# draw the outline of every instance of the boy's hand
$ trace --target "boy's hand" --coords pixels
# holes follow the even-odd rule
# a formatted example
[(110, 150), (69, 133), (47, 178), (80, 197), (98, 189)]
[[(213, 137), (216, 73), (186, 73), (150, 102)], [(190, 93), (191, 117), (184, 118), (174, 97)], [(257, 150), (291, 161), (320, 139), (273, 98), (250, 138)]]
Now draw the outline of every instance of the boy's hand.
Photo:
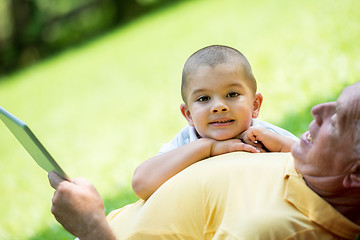
[(247, 130), (245, 131), (239, 136), (242, 141), (258, 148), (262, 146), (266, 151), (275, 152), (290, 152), (291, 146), (296, 141), (288, 137), (277, 134), (270, 130), (262, 127), (256, 127), (252, 126)]
[(239, 139), (229, 139), (231, 140), (227, 140), (221, 141), (213, 140), (213, 143), (211, 148), (210, 157), (219, 155), (232, 152), (239, 151), (243, 151), (255, 153), (259, 153), (261, 151), (260, 150), (253, 146), (245, 143), (243, 142)]

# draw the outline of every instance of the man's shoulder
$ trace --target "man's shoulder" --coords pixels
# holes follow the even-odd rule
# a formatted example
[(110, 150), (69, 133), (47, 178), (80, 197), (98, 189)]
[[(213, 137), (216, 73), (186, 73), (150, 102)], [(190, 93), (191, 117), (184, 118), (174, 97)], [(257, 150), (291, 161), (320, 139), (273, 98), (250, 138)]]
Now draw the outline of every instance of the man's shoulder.
[[(288, 163), (293, 161), (292, 153), (281, 153), (277, 152), (265, 153), (251, 153), (240, 151), (219, 155), (196, 163), (187, 168), (201, 168), (203, 172), (213, 172), (218, 174), (222, 171), (224, 171), (224, 175), (228, 174), (230, 169), (237, 172), (243, 176), (248, 174), (252, 175), (256, 172), (263, 172), (263, 174), (272, 175), (277, 175), (279, 172), (282, 177), (288, 167)], [(277, 171), (278, 169), (278, 173), (274, 173)]]

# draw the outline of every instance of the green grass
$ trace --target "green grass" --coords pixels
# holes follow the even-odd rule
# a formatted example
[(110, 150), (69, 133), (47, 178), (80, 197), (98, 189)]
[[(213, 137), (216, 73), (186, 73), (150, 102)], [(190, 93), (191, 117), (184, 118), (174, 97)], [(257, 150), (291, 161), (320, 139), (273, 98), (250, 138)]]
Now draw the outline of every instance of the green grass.
[[(358, 42), (360, 38), (360, 15), (356, 13), (360, 6), (358, 0), (272, 1), (205, 0), (201, 1), (186, 1), (163, 9), (139, 19), (81, 47), (71, 49), (53, 58), (0, 80), (0, 105), (26, 121), (47, 148), (73, 179), (81, 175), (95, 184), (105, 201), (107, 212), (135, 200), (130, 184), (133, 171), (138, 164), (156, 153), (162, 143), (169, 141), (186, 122), (179, 112), (181, 71), (186, 58), (196, 50), (209, 44), (224, 44), (237, 48), (245, 54), (250, 62), (264, 98), (260, 118), (284, 127), (298, 135), (305, 130), (311, 119), (309, 111), (312, 105), (327, 100), (335, 99), (343, 87), (360, 79), (360, 48)], [(46, 173), (40, 169), (4, 126), (0, 123), (0, 177), (0, 239), (73, 239), (56, 222), (50, 212), (53, 191), (48, 183)]]

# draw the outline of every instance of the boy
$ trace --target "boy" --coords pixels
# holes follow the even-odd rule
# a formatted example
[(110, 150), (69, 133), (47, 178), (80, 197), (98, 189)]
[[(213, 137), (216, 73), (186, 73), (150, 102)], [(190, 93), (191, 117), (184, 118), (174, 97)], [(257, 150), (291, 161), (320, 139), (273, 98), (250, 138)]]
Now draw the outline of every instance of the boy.
[[(184, 103), (180, 107), (182, 113), (189, 125), (182, 129), (170, 143), (163, 146), (158, 154), (144, 162), (136, 168), (132, 183), (134, 191), (139, 198), (146, 200), (159, 187), (170, 178), (192, 164), (209, 157), (235, 151), (260, 152), (261, 143), (249, 135), (261, 135), (264, 130), (268, 135), (276, 133), (293, 139), (297, 139), (294, 135), (276, 126), (256, 119), (258, 117), (263, 98), (257, 91), (256, 81), (253, 75), (250, 65), (245, 57), (237, 50), (226, 46), (214, 45), (199, 50), (189, 57), (185, 64), (182, 75), (182, 83), (181, 92)], [(245, 132), (251, 126), (260, 127), (251, 131)], [(248, 144), (239, 139), (244, 138)], [(282, 151), (288, 150), (284, 148)]]

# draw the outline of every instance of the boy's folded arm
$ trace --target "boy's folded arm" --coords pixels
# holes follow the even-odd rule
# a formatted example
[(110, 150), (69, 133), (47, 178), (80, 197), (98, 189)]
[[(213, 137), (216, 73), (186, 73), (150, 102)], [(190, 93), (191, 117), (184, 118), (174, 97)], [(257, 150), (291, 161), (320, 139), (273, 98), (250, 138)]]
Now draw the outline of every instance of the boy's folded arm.
[(166, 181), (179, 172), (191, 165), (210, 156), (213, 143), (215, 141), (207, 138), (202, 138), (173, 150), (153, 157), (140, 164), (135, 170), (132, 181), (132, 186), (135, 193), (139, 198), (146, 200)]
[(202, 138), (193, 142), (192, 142), (173, 150), (153, 157), (144, 162), (136, 168), (132, 181), (132, 186), (135, 193), (139, 198), (146, 200), (166, 181), (179, 172), (191, 165), (206, 158), (230, 152), (238, 151), (259, 152), (256, 148), (248, 144), (243, 143), (238, 139), (232, 139), (221, 141), (208, 138)]

